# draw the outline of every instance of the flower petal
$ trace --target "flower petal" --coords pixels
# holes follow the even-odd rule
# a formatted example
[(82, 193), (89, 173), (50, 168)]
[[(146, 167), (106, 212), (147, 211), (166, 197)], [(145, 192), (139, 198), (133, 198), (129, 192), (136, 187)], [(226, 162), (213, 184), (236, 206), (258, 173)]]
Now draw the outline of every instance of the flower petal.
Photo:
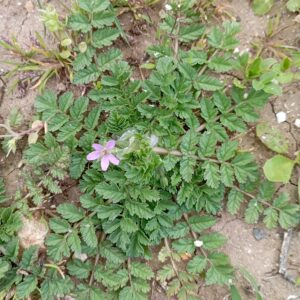
[(90, 153), (87, 155), (87, 160), (91, 161), (93, 160), (97, 160), (100, 156), (100, 151), (94, 151)]
[(103, 171), (107, 171), (107, 170), (109, 166), (109, 160), (108, 155), (104, 155), (101, 160), (101, 168)]
[(93, 144), (92, 147), (97, 151), (102, 151), (103, 150), (103, 146), (99, 144)]
[(119, 165), (120, 161), (117, 157), (112, 154), (108, 154), (110, 155), (107, 155), (107, 157), (111, 163), (115, 165)]
[(105, 148), (108, 150), (110, 150), (114, 148), (116, 143), (116, 141), (115, 140), (111, 140), (107, 142)]

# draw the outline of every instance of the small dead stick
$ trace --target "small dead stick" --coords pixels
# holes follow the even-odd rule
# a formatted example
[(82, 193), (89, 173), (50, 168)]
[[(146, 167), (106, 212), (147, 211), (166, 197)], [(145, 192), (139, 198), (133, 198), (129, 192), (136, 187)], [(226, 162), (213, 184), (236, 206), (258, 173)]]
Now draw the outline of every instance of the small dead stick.
[(290, 229), (288, 231), (284, 233), (284, 236), (282, 245), (281, 250), (280, 256), (279, 275), (280, 273), (283, 277), (285, 279), (290, 282), (294, 284), (295, 282), (295, 280), (287, 274), (287, 266), (289, 250), (292, 238), (293, 231), (294, 230)]

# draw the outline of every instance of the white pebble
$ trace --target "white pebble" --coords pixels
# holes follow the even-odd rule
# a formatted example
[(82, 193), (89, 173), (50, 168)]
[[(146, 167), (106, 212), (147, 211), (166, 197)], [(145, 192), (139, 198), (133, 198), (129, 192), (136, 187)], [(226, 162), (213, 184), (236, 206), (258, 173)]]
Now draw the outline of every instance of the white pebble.
[(165, 8), (167, 11), (171, 11), (172, 10), (172, 6), (168, 4), (167, 5), (166, 3)]
[(294, 123), (297, 128), (300, 128), (300, 119), (296, 119)]
[(195, 240), (194, 243), (195, 247), (198, 247), (199, 248), (203, 246), (203, 241), (199, 240)]
[(279, 124), (285, 122), (287, 119), (287, 114), (285, 112), (281, 111), (282, 112), (278, 112), (276, 115), (277, 121)]
[(238, 53), (240, 52), (239, 48), (235, 48), (233, 53), (237, 54)]
[(88, 257), (87, 254), (83, 253), (74, 253), (73, 257), (82, 261), (82, 262), (86, 261)]

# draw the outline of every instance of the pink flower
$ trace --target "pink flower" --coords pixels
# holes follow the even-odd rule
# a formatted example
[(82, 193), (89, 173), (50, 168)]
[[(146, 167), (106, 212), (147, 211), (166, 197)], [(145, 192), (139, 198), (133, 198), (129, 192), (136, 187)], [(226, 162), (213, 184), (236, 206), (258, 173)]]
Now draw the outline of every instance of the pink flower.
[(116, 143), (115, 140), (111, 140), (107, 142), (105, 146), (103, 146), (99, 144), (93, 144), (92, 146), (95, 150), (87, 155), (87, 160), (91, 161), (101, 159), (101, 169), (106, 172), (111, 162), (114, 165), (119, 165), (119, 160), (115, 155), (111, 154), (111, 150), (114, 149)]

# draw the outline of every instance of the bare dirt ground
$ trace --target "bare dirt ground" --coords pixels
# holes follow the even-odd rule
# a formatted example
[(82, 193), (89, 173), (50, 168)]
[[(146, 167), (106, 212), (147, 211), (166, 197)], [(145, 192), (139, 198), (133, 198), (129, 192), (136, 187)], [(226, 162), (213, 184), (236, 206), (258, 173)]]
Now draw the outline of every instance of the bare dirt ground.
[[(214, 229), (223, 234), (229, 239), (223, 250), (230, 256), (233, 264), (238, 268), (242, 267), (246, 269), (255, 277), (263, 295), (266, 300), (285, 300), (300, 299), (300, 289), (291, 284), (278, 274), (278, 264), (283, 235), (283, 230), (267, 231), (262, 224), (248, 225), (240, 218), (233, 217), (226, 213), (223, 213)], [(39, 20), (36, 4), (34, 0), (0, 0), (0, 34), (6, 37), (16, 36), (22, 45), (27, 45), (31, 34), (37, 31), (42, 32), (43, 28)], [(262, 120), (267, 121), (285, 133), (291, 144), (291, 155), (300, 147), (300, 129), (294, 126), (295, 119), (300, 117), (300, 99), (299, 84), (293, 84), (287, 88), (284, 96), (274, 98), (262, 113)], [(138, 66), (146, 60), (145, 48), (155, 40), (155, 24), (158, 19), (159, 7), (147, 11), (154, 24), (150, 25), (134, 21), (131, 13), (124, 13), (121, 17), (121, 22), (132, 43), (132, 48), (126, 48), (121, 41), (119, 46), (124, 47), (124, 56), (133, 66)], [(266, 27), (268, 16), (260, 18), (255, 16), (249, 6), (248, 0), (233, 0), (228, 2), (220, 0), (220, 4), (241, 22), (242, 30), (240, 36), (241, 48), (248, 48), (253, 40), (264, 35), (264, 31)], [(11, 95), (6, 93), (0, 97), (0, 122), (3, 122), (12, 108), (16, 107), (20, 109), (25, 121), (23, 127), (27, 126), (33, 113), (33, 104), (37, 91), (30, 91), (21, 98), (18, 92)], [(19, 164), (22, 156), (22, 149), (19, 149), (15, 156), (11, 155), (7, 160), (3, 152), (0, 152), (0, 176), (4, 177), (10, 193), (14, 192), (21, 183)], [(272, 155), (255, 137), (254, 131), (241, 138), (242, 146), (255, 152), (259, 161), (263, 162)], [(288, 264), (290, 273), (296, 275), (300, 269), (300, 235), (298, 231), (294, 230)], [(217, 300), (228, 299), (228, 291), (222, 288), (202, 286), (201, 291), (202, 299), (209, 300)], [(300, 29), (300, 25), (281, 33), (279, 37), (281, 41), (290, 45), (298, 45)], [(238, 276), (238, 285), (243, 292), (243, 299), (248, 300), (255, 299), (249, 285), (242, 277)], [(297, 201), (296, 186), (296, 179), (294, 179), (285, 188), (289, 191), (292, 197)], [(287, 113), (287, 123), (277, 124), (275, 113), (282, 111)], [(160, 292), (154, 289), (151, 298), (153, 300), (159, 300), (168, 299)], [(262, 240), (256, 240), (252, 232), (255, 228), (262, 229)], [(291, 21), (295, 16), (284, 13), (282, 26)], [(69, 196), (73, 198), (76, 191), (70, 191)], [(0, 69), (8, 67), (0, 63)], [(56, 86), (56, 82), (52, 81), (51, 85)], [(1, 55), (2, 60), (8, 57)], [(48, 1), (54, 5), (56, 1)]]

